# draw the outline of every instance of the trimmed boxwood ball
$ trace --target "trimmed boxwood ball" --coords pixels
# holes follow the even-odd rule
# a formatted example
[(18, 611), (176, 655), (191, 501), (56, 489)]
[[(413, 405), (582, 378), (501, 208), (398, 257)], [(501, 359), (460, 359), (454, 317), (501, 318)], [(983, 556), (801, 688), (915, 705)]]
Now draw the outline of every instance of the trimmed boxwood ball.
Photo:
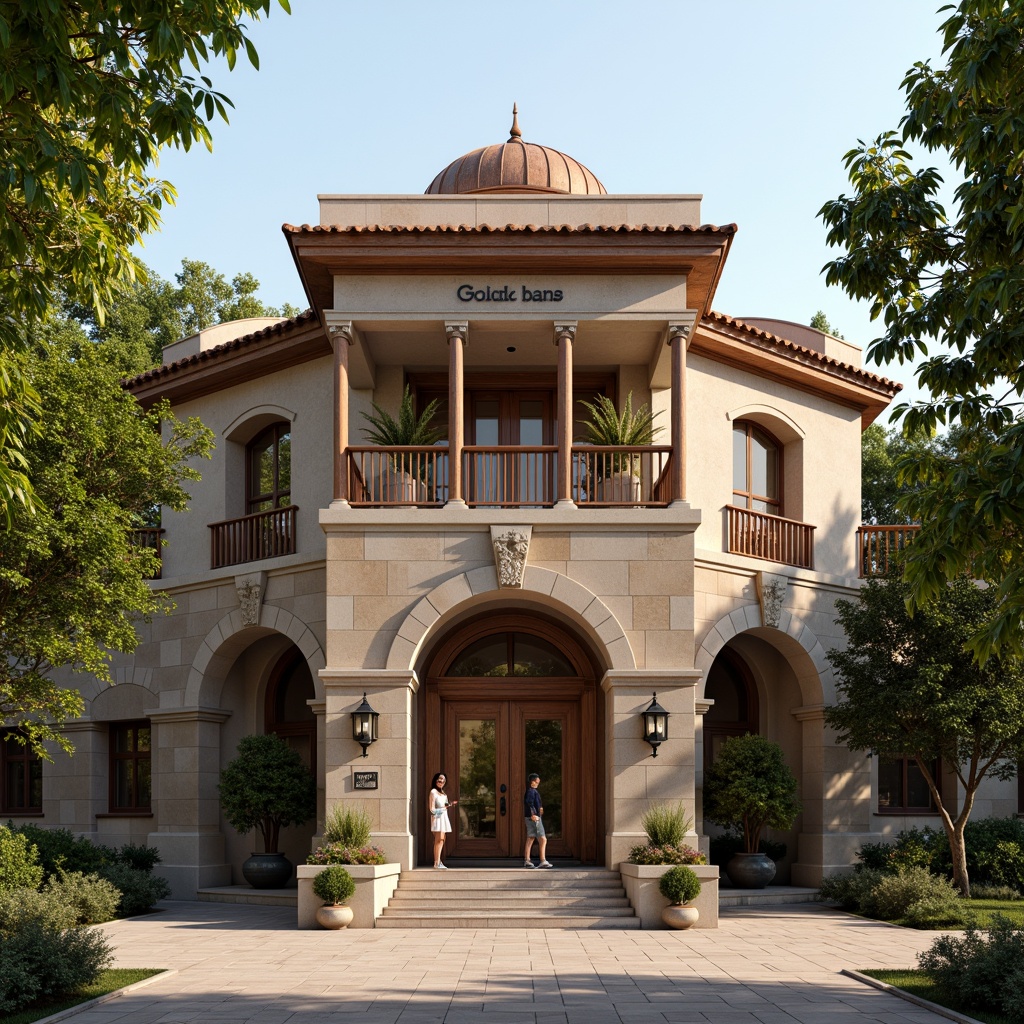
[(314, 877), (312, 885), (313, 893), (327, 905), (339, 905), (344, 904), (351, 898), (355, 891), (355, 883), (352, 877), (346, 869), (338, 865), (333, 865), (327, 867)]
[(698, 896), (701, 890), (701, 884), (695, 872), (687, 866), (678, 865), (668, 870), (659, 880), (659, 892), (674, 905), (684, 905), (689, 903)]

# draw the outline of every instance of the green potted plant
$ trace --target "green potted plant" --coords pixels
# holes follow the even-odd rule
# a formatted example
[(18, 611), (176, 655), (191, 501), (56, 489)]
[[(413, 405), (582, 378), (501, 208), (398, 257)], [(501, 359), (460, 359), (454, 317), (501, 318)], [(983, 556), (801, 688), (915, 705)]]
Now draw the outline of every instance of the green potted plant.
[(734, 885), (745, 888), (763, 888), (774, 878), (776, 867), (774, 861), (759, 850), (762, 833), (766, 828), (789, 829), (802, 808), (796, 797), (797, 781), (785, 761), (781, 747), (763, 737), (748, 734), (726, 740), (712, 765), (704, 772), (704, 816), (719, 825), (737, 828), (743, 832), (743, 849), (729, 861), (725, 869)]
[[(597, 395), (594, 402), (580, 401), (589, 413), (589, 419), (583, 423), (587, 443), (600, 446), (635, 447), (652, 445), (656, 434), (662, 428), (655, 426), (656, 415), (645, 403), (633, 410), (631, 390), (627, 395), (620, 416), (613, 401), (605, 395)], [(640, 496), (641, 456), (634, 452), (608, 453), (596, 454), (592, 470), (597, 476), (594, 486), (597, 500), (617, 503), (638, 501)]]
[(699, 919), (698, 909), (689, 905), (701, 892), (701, 884), (695, 872), (689, 867), (678, 865), (669, 869), (659, 880), (659, 890), (662, 896), (669, 901), (669, 905), (662, 910), (662, 921), (671, 928), (680, 929), (692, 927)]
[(316, 910), (316, 918), (321, 927), (328, 929), (338, 929), (347, 927), (353, 920), (353, 910), (345, 904), (355, 892), (355, 882), (349, 872), (341, 865), (331, 865), (326, 867), (313, 878), (312, 889), (314, 895), (323, 901), (323, 905)]
[[(428, 403), (420, 416), (416, 416), (414, 399), (407, 384), (400, 405), (397, 419), (375, 402), (372, 403), (373, 413), (361, 413), (368, 424), (363, 433), (370, 443), (384, 447), (431, 446), (444, 437), (444, 431), (431, 425), (441, 403), (436, 399)], [(375, 483), (375, 497), (392, 501), (416, 501), (421, 484), (425, 481), (432, 462), (411, 452), (392, 453), (387, 462), (379, 465), (379, 474)]]
[(276, 735), (249, 735), (239, 742), (236, 756), (222, 771), (219, 789), (222, 810), (228, 823), (242, 835), (257, 828), (262, 836), (264, 852), (252, 854), (242, 867), (243, 877), (255, 888), (281, 888), (291, 879), (292, 864), (278, 849), (281, 828), (306, 822), (315, 815), (316, 782), (297, 752)]

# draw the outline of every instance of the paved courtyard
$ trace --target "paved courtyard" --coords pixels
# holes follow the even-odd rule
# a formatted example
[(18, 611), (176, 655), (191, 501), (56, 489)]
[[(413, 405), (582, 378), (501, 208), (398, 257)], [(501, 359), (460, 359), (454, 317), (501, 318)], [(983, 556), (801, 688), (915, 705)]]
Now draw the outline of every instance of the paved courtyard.
[(332, 932), (295, 930), (293, 910), (209, 903), (167, 902), (157, 914), (104, 926), (116, 946), (118, 966), (175, 968), (178, 974), (74, 1017), (75, 1024), (182, 1024), (199, 1020), (224, 1024), (479, 1024), (682, 1024), (686, 1022), (717, 1024), (937, 1024), (944, 1019), (837, 973), (843, 968), (914, 967), (916, 952), (930, 944), (933, 935), (860, 920), (813, 904), (725, 911), (718, 931), (370, 930)]

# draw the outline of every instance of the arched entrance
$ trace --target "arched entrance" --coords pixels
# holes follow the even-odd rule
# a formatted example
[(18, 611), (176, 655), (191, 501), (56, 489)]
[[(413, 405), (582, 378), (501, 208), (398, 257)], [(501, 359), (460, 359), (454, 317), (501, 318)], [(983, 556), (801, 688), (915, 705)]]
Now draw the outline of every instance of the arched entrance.
[(722, 744), (727, 738), (759, 733), (759, 706), (756, 686), (747, 663), (739, 653), (727, 646), (720, 651), (708, 673), (705, 689), (705, 697), (713, 702), (703, 720), (703, 762), (705, 771), (715, 759)]
[[(583, 644), (560, 625), (538, 616), (522, 613), (489, 613), (464, 624), (440, 641), (427, 661), (424, 689), (423, 779), (442, 769), (449, 777), (448, 793), (460, 803), (452, 814), (453, 835), (446, 860), (520, 858), (524, 840), (522, 800), (529, 772), (541, 775), (549, 857), (569, 858), (586, 863), (597, 862), (601, 821), (598, 781), (603, 770), (602, 744), (598, 741), (599, 703), (595, 666)], [(426, 859), (429, 830), (424, 807), (418, 809), (421, 858)]]

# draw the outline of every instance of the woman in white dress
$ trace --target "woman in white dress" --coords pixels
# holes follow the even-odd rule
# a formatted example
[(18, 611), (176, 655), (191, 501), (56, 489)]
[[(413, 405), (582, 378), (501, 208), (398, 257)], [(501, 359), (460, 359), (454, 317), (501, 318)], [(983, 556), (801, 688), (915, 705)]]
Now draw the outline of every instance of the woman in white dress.
[(455, 806), (459, 801), (450, 801), (444, 791), (446, 780), (444, 773), (436, 773), (432, 780), (428, 803), (428, 810), (431, 830), (433, 834), (433, 848), (434, 868), (446, 870), (446, 866), (440, 861), (446, 834), (452, 831), (447, 809), (448, 806)]

